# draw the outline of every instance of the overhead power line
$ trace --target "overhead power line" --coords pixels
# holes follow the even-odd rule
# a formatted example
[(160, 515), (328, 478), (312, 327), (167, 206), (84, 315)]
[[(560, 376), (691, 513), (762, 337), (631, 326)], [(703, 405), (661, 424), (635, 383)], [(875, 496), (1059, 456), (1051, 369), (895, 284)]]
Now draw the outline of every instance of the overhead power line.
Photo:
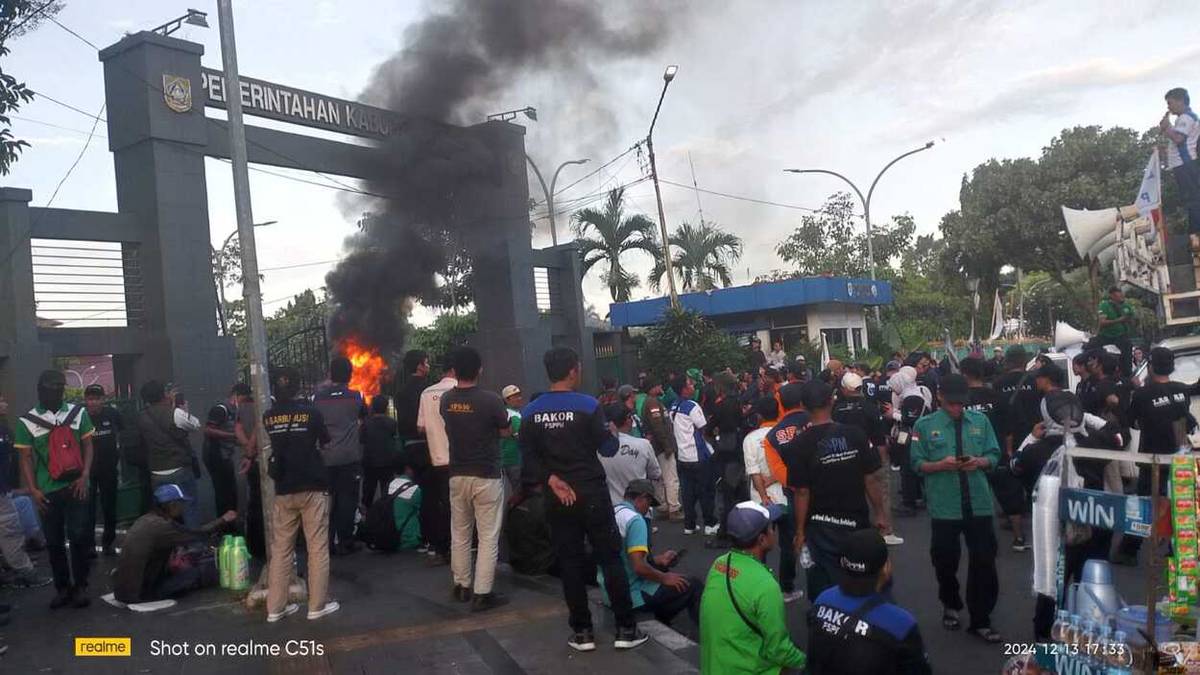
[(777, 202), (727, 193), (699, 188), (695, 186), (671, 181), (660, 177), (658, 182), (665, 184), (695, 192), (696, 191), (726, 198), (760, 204), (810, 212), (816, 212), (819, 210), (813, 208), (804, 206)]

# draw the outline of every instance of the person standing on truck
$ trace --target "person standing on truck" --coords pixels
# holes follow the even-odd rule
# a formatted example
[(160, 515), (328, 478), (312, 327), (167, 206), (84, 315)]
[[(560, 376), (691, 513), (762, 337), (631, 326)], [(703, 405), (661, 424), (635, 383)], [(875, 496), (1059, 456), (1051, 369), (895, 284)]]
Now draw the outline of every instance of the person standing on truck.
[(1132, 359), (1131, 324), (1135, 321), (1133, 307), (1124, 302), (1124, 295), (1120, 287), (1114, 286), (1108, 290), (1108, 297), (1100, 302), (1098, 309), (1099, 327), (1097, 336), (1088, 343), (1089, 349), (1099, 349), (1107, 345), (1117, 346), (1121, 353), (1121, 374), (1125, 377), (1131, 376)]
[[(1188, 231), (1192, 251), (1200, 250), (1200, 166), (1197, 162), (1197, 143), (1200, 138), (1200, 121), (1190, 107), (1190, 98), (1186, 89), (1177, 87), (1168, 91), (1165, 96), (1168, 110), (1163, 116), (1159, 125), (1161, 132), (1171, 141), (1167, 146), (1167, 167), (1175, 177), (1180, 195), (1188, 214), (1189, 226)], [(1174, 124), (1170, 120), (1170, 115), (1177, 115)]]

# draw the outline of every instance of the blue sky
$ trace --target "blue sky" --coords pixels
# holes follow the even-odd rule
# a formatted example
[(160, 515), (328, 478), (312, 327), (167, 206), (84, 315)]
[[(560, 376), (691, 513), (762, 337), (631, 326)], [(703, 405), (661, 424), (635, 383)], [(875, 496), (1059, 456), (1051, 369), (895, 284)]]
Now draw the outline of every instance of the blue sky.
[[(942, 214), (956, 207), (961, 176), (991, 157), (1034, 156), (1061, 129), (1081, 123), (1149, 128), (1161, 117), (1165, 89), (1184, 85), (1200, 91), (1196, 26), (1200, 25), (1200, 6), (1162, 2), (990, 2), (816, 2), (699, 0), (677, 8), (672, 29), (655, 54), (592, 65), (599, 80), (584, 87), (549, 72), (527, 73), (487, 103), (497, 110), (535, 106), (540, 120), (527, 125), (527, 150), (546, 173), (563, 160), (590, 156), (591, 166), (564, 170), (561, 187), (622, 152), (645, 134), (667, 63), (680, 64), (655, 132), (661, 177), (690, 185), (689, 152), (700, 188), (813, 208), (840, 186), (833, 178), (784, 174), (784, 167), (828, 168), (847, 174), (864, 188), (889, 158), (936, 138), (938, 146), (894, 166), (875, 191), (873, 221), (909, 211), (922, 232), (934, 231)], [(235, 3), (240, 68), (245, 75), (345, 98), (357, 98), (375, 66), (402, 45), (403, 29), (435, 5), (416, 2), (243, 0)], [(251, 172), (255, 221), (280, 221), (257, 232), (268, 314), (297, 291), (321, 286), (328, 264), (309, 264), (335, 259), (355, 220), (337, 191)], [(4, 69), (54, 98), (95, 113), (103, 103), (102, 68), (93, 50), (49, 22), (13, 44)], [(83, 146), (90, 119), (42, 99), (24, 106), (13, 122), (14, 133), (32, 143), (3, 185), (32, 188), (35, 205), (43, 205)], [(58, 20), (101, 47), (183, 13), (190, 4), (210, 13), (211, 30), (187, 26), (175, 36), (205, 44), (205, 66), (221, 67), (214, 3), (70, 0)], [(783, 266), (773, 252), (803, 211), (700, 194), (704, 217), (743, 237), (747, 246), (735, 282)], [(54, 202), (55, 207), (116, 210), (113, 172), (103, 125)], [(219, 244), (235, 227), (228, 165), (209, 159), (208, 183), (212, 241)], [(560, 204), (639, 178), (644, 171), (632, 155), (558, 197)], [(690, 190), (663, 185), (668, 225), (697, 220), (697, 195)], [(653, 186), (643, 181), (629, 189), (629, 209), (654, 214)], [(605, 313), (609, 297), (597, 279), (587, 279), (584, 293)], [(534, 243), (550, 243), (541, 218)], [(325, 181), (311, 174), (273, 170), (309, 180)], [(651, 261), (634, 259), (634, 270), (647, 271)], [(540, 201), (542, 192), (531, 175), (531, 195)], [(433, 316), (423, 309), (413, 317), (420, 324)], [(559, 216), (560, 237), (566, 233), (567, 216)]]

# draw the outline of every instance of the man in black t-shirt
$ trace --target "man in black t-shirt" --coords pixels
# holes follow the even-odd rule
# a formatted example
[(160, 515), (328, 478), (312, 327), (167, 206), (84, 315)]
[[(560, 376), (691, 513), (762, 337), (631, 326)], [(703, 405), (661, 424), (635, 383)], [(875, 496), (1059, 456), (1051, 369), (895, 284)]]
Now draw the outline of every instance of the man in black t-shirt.
[(263, 415), (262, 422), (272, 444), (268, 473), (275, 483), (267, 611), (267, 621), (273, 623), (299, 610), (298, 604), (287, 604), (293, 557), (298, 529), (303, 526), (308, 557), (308, 620), (317, 619), (337, 611), (340, 605), (328, 595), (329, 559), (329, 474), (317, 445), (330, 444), (331, 438), (320, 411), (307, 401), (297, 398), (300, 379), (295, 369), (285, 367), (273, 371), (271, 379), (276, 403)]
[(865, 395), (866, 382), (858, 372), (848, 372), (843, 375), (832, 412), (832, 419), (836, 422), (859, 428), (865, 433), (871, 446), (879, 453), (880, 467), (875, 474), (882, 488), (883, 510), (875, 516), (887, 525), (882, 533), (887, 545), (896, 546), (903, 544), (904, 539), (896, 535), (892, 529), (889, 478), (891, 461), (888, 454), (888, 430), (881, 413), (874, 400)]
[[(450, 356), (458, 383), (441, 397), (440, 409), (449, 442), (449, 479), (451, 522), (451, 568), (454, 582), (453, 597), (460, 602), (472, 601), (472, 611), (484, 611), (507, 604), (507, 598), (493, 591), (504, 500), (499, 438), (511, 435), (506, 406), (497, 393), (476, 386), (483, 366), (479, 352), (473, 348), (464, 346), (455, 349)], [(473, 575), (471, 554), (472, 540), (478, 535), (478, 552)]]
[[(970, 357), (961, 362), (960, 369), (968, 384), (968, 395), (965, 409), (981, 413), (989, 419), (998, 440), (1008, 438), (1007, 419), (1010, 413), (1001, 394), (984, 383), (988, 365), (980, 358)], [(1027, 504), (1027, 497), (1024, 485), (1011, 471), (1007, 458), (1002, 457), (1000, 465), (988, 471), (987, 477), (1007, 522), (1003, 524), (1013, 532), (1012, 550), (1019, 552), (1026, 551), (1030, 548), (1024, 536), (1023, 525), (1023, 514)]]
[(999, 376), (993, 383), (993, 387), (1000, 396), (1001, 414), (1005, 426), (1003, 430), (996, 429), (1002, 453), (1002, 462), (1007, 464), (1007, 460), (1032, 431), (1035, 424), (1041, 420), (1040, 406), (1041, 396), (1037, 390), (1033, 373), (1025, 370), (1030, 357), (1022, 345), (1011, 345), (1005, 355), (1006, 372)]
[(92, 384), (85, 388), (85, 402), (89, 417), (92, 421), (95, 431), (93, 438), (93, 459), (91, 473), (91, 492), (89, 502), (89, 522), (91, 526), (93, 545), (89, 555), (95, 556), (95, 527), (97, 504), (99, 500), (104, 516), (104, 527), (101, 542), (104, 555), (109, 558), (116, 554), (113, 546), (116, 534), (116, 508), (118, 481), (118, 465), (119, 461), (118, 436), (123, 427), (120, 413), (114, 408), (105, 404), (105, 392), (102, 385)]
[(221, 514), (231, 510), (236, 511), (238, 506), (236, 477), (234, 465), (234, 458), (238, 449), (238, 441), (235, 428), (238, 417), (239, 407), (244, 404), (248, 406), (252, 404), (250, 387), (244, 383), (237, 383), (231, 389), (227, 400), (216, 404), (209, 410), (206, 425), (203, 431), (205, 439), (204, 443), (203, 460), (213, 483), (215, 512)]
[(395, 408), (397, 427), (397, 434), (402, 446), (405, 464), (413, 467), (419, 474), (430, 465), (429, 453), (424, 436), (418, 428), (417, 423), (421, 394), (428, 385), (428, 378), (430, 367), (428, 354), (421, 350), (409, 350), (404, 357), (403, 363), (405, 375), (404, 383), (399, 387), (395, 397)]
[[(835, 582), (843, 542), (854, 531), (872, 526), (870, 519), (871, 508), (877, 514), (884, 515), (882, 486), (875, 472), (880, 468), (879, 453), (872, 448), (865, 432), (857, 428), (832, 421), (833, 389), (823, 382), (813, 381), (803, 385), (802, 401), (810, 416), (809, 426), (791, 440), (778, 446), (778, 451), (787, 468), (788, 485), (795, 490), (796, 534), (794, 544), (798, 552), (806, 545), (815, 566), (806, 571), (808, 597), (815, 598)], [(876, 526), (884, 530), (887, 524), (881, 520)]]
[[(1150, 351), (1148, 380), (1144, 386), (1134, 391), (1130, 402), (1129, 417), (1131, 426), (1140, 430), (1139, 453), (1160, 454), (1173, 454), (1182, 447), (1191, 445), (1186, 436), (1195, 430), (1197, 423), (1190, 412), (1190, 386), (1170, 379), (1176, 365), (1173, 351), (1164, 347), (1156, 347)], [(1118, 564), (1136, 565), (1142, 539), (1135, 537), (1124, 537), (1115, 560)], [(1151, 495), (1152, 476), (1150, 467), (1142, 465), (1139, 470), (1137, 495), (1146, 496)], [(1160, 468), (1160, 493), (1166, 494), (1168, 479), (1167, 466)]]
[[(522, 479), (524, 489), (546, 492), (546, 518), (550, 528), (573, 633), (567, 645), (580, 652), (594, 651), (596, 646), (586, 584), (593, 578), (596, 563), (603, 569), (606, 594), (611, 602), (617, 628), (616, 648), (623, 650), (639, 646), (649, 639), (636, 625), (628, 582), (621, 555), (622, 538), (617, 528), (606, 479), (597, 451), (611, 435), (601, 406), (595, 398), (575, 391), (580, 381), (580, 362), (578, 354), (568, 347), (556, 347), (545, 353), (544, 364), (550, 384), (549, 391), (533, 399), (522, 411), (522, 423), (519, 440), (523, 462)], [(585, 541), (591, 545), (592, 553), (589, 557)]]

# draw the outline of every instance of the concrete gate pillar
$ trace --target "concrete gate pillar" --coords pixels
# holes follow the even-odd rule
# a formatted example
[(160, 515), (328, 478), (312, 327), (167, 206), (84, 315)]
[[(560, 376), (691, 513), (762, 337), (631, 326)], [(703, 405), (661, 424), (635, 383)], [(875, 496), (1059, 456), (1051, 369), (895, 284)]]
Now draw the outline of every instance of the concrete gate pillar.
[(202, 45), (141, 31), (99, 52), (104, 69), (109, 147), (114, 156), (119, 212), (134, 215), (143, 231), (141, 258), (145, 284), (145, 351), (131, 366), (136, 383), (154, 378), (178, 384), (198, 410), (224, 396), (235, 377), (233, 339), (218, 336), (204, 164), (207, 132), (200, 81)]
[(10, 318), (27, 317), (28, 320), (0, 321), (0, 393), (10, 404), (9, 419), (13, 419), (36, 404), (36, 381), (41, 371), (51, 366), (50, 348), (40, 343), (35, 317), (36, 312), (30, 243), (31, 229), (29, 206), (32, 196), (31, 190), (15, 188), (0, 188), (0, 255), (7, 256), (0, 260), (0, 306)]

